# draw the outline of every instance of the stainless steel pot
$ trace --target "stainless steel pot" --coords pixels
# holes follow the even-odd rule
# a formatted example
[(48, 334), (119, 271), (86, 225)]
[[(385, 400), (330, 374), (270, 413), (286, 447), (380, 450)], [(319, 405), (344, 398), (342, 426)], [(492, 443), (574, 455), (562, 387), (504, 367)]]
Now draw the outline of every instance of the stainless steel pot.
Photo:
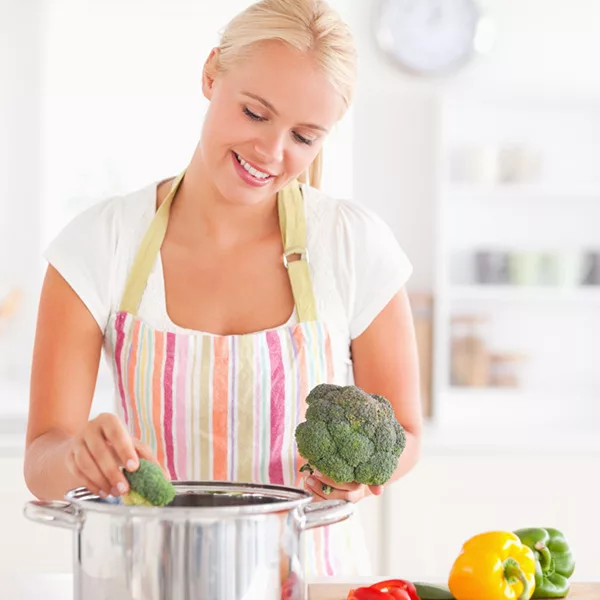
[(309, 493), (294, 487), (217, 482), (174, 482), (178, 494), (168, 507), (132, 507), (101, 499), (84, 488), (69, 491), (64, 502), (30, 501), (25, 506), (24, 515), (32, 521), (72, 529), (74, 533), (74, 600), (279, 600), (283, 599), (304, 600), (308, 598), (302, 546), (303, 532), (312, 528), (336, 523), (349, 517), (353, 511), (353, 504), (339, 499), (313, 503)]

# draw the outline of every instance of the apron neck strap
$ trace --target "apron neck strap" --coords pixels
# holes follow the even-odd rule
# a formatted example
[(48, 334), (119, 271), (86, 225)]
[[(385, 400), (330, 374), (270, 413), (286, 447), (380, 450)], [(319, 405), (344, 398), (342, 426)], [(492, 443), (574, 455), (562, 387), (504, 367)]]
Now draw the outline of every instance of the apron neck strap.
[(306, 244), (307, 236), (304, 203), (299, 183), (295, 179), (278, 193), (278, 210), (284, 250), (283, 259), (284, 264), (288, 271), (299, 322), (315, 321), (317, 317), (316, 305), (309, 267), (309, 258)]
[(185, 170), (174, 179), (169, 193), (160, 206), (145, 234), (132, 265), (121, 301), (120, 311), (136, 315), (149, 277), (163, 242), (166, 233), (170, 212), (171, 205), (181, 182), (185, 174)]
[[(283, 262), (288, 271), (299, 323), (317, 320), (316, 305), (309, 268), (309, 259), (306, 244), (306, 223), (303, 199), (299, 184), (295, 179), (278, 193), (278, 212), (284, 250)], [(133, 263), (126, 283), (119, 311), (136, 315), (149, 277), (163, 242), (167, 229), (171, 206), (185, 173), (185, 169), (173, 182), (169, 193), (158, 209), (142, 241)]]

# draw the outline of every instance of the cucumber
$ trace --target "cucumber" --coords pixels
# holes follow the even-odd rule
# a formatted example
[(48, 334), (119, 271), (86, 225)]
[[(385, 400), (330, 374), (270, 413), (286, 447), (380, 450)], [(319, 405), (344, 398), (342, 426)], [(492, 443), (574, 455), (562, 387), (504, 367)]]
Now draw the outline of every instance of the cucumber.
[(446, 586), (436, 585), (419, 582), (413, 582), (417, 591), (418, 596), (422, 600), (455, 600), (448, 587)]

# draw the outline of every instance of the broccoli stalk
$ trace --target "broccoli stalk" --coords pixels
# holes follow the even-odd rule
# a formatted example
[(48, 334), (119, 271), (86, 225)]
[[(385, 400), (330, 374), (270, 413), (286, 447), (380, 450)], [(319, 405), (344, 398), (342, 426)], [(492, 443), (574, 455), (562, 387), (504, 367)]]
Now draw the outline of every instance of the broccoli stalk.
[[(332, 486), (323, 483), (322, 486), (322, 491), (327, 495), (332, 494), (333, 490)], [(314, 474), (314, 470), (309, 463), (305, 463), (299, 470), (301, 472), (308, 470), (312, 476), (313, 472)]]
[[(311, 391), (306, 400), (308, 406), (305, 420), (296, 427), (295, 436), (299, 454), (308, 461), (299, 470), (312, 472), (316, 469), (337, 483), (359, 482), (368, 485), (383, 485), (391, 478), (406, 444), (406, 433), (395, 417), (393, 407), (387, 399), (379, 395), (369, 394), (355, 386), (340, 386), (328, 384), (319, 384)], [(323, 490), (326, 494), (332, 491), (331, 486), (324, 486)]]
[(130, 488), (128, 492), (122, 496), (122, 502), (127, 505), (158, 506), (164, 506), (170, 503), (175, 497), (175, 489), (173, 485), (165, 476), (161, 468), (154, 463), (145, 459), (140, 459), (139, 467), (135, 472), (123, 471), (124, 474), (129, 483)]

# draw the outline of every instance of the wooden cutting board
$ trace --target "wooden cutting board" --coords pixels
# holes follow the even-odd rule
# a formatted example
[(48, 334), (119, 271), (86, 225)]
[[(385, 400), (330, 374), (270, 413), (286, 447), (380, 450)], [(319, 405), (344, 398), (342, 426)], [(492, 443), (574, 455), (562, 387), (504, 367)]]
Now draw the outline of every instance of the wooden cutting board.
[[(366, 584), (365, 583), (352, 585), (351, 583), (346, 584), (338, 583), (332, 584), (313, 584), (309, 586), (309, 600), (346, 600), (349, 590)], [(572, 583), (570, 591), (566, 600), (600, 600), (600, 583)]]

